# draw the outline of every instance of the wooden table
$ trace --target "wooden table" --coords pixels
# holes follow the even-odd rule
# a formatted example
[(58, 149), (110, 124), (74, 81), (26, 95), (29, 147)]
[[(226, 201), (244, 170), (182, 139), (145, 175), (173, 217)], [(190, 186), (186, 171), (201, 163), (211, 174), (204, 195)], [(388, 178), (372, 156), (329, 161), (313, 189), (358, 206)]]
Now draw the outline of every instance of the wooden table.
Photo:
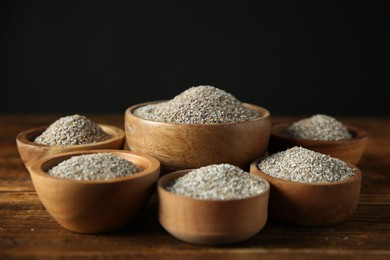
[[(215, 259), (265, 257), (269, 259), (285, 258), (294, 259), (333, 258), (333, 257), (353, 259), (390, 259), (390, 118), (338, 118), (342, 121), (365, 129), (369, 134), (369, 141), (365, 154), (358, 166), (363, 172), (361, 196), (357, 212), (346, 222), (337, 226), (317, 228), (306, 228), (268, 222), (264, 229), (251, 239), (238, 244), (222, 246), (200, 246), (179, 241), (167, 233), (160, 225), (157, 218), (157, 200), (155, 194), (147, 208), (131, 226), (118, 232), (96, 235), (81, 235), (65, 230), (52, 219), (40, 202), (33, 188), (29, 175), (20, 158), (15, 143), (15, 136), (21, 131), (34, 127), (49, 124), (63, 115), (0, 115), (0, 259), (9, 258), (32, 258), (53, 257), (76, 258), (83, 257), (124, 258), (175, 259), (179, 258), (194, 259), (217, 258)], [(123, 128), (123, 114), (107, 115), (86, 115), (97, 122), (116, 125)], [(275, 122), (283, 117), (274, 117)]]

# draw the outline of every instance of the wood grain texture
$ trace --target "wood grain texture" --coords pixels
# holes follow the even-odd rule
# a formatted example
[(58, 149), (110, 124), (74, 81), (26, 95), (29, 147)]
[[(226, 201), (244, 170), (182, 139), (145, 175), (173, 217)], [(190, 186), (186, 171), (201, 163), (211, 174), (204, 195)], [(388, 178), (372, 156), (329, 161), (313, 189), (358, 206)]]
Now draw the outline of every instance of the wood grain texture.
[[(56, 155), (41, 159), (31, 164), (29, 172), (35, 189), (42, 203), (50, 214), (61, 226), (72, 231), (80, 233), (101, 233), (119, 229), (125, 226), (136, 218), (141, 210), (145, 207), (154, 191), (155, 185), (160, 173), (160, 164), (158, 160), (150, 156), (131, 151), (107, 149), (101, 149), (99, 150), (93, 150), (75, 151)], [(61, 162), (68, 159), (73, 156), (84, 154), (91, 154), (98, 152), (103, 152), (115, 154), (133, 163), (142, 168), (142, 171), (133, 175), (114, 179), (102, 180), (90, 180), (80, 181), (54, 177), (47, 174), (47, 170)]]
[[(261, 231), (249, 240), (236, 244), (225, 246), (199, 246), (183, 242), (168, 234), (158, 223), (157, 198), (155, 193), (147, 207), (131, 225), (119, 231), (101, 235), (81, 235), (66, 230), (55, 221), (44, 208), (33, 189), (29, 175), (18, 154), (14, 138), (20, 131), (52, 122), (59, 115), (0, 115), (0, 258), (83, 258), (184, 259), (251, 259), (263, 257), (269, 259), (326, 259), (330, 258), (355, 259), (390, 259), (390, 137), (390, 118), (370, 118), (366, 117), (342, 118), (344, 122), (360, 127), (368, 132), (369, 136), (366, 149), (358, 166), (362, 172), (362, 181), (361, 194), (357, 210), (345, 223), (331, 227), (298, 227), (269, 221)], [(100, 123), (112, 124), (124, 128), (123, 114), (89, 116)], [(296, 117), (274, 117), (275, 121), (292, 119)]]
[(355, 175), (345, 180), (332, 183), (307, 183), (284, 180), (279, 178), (275, 178), (262, 172), (258, 167), (260, 159), (253, 162), (250, 168), (250, 172), (259, 176), (267, 180), (271, 186), (271, 192), (269, 206), (269, 218), (277, 221), (290, 223), (301, 226), (329, 226), (342, 223), (356, 211), (360, 195), (362, 173), (356, 166), (349, 164), (350, 167), (355, 169)]
[(297, 138), (290, 137), (285, 134), (286, 129), (295, 121), (290, 121), (288, 122), (276, 123), (272, 125), (269, 147), (269, 152), (272, 153), (282, 151), (295, 146), (301, 146), (311, 150), (332, 156), (355, 165), (357, 165), (361, 158), (365, 150), (368, 138), (367, 132), (359, 128), (352, 125), (344, 125), (352, 135), (351, 139), (336, 141), (332, 141), (316, 140)]
[(144, 119), (134, 115), (133, 111), (140, 107), (157, 102), (150, 102), (136, 105), (128, 108), (125, 114), (125, 128), (126, 140), (128, 147), (132, 150), (146, 153), (160, 160), (161, 164), (162, 174), (173, 171), (198, 168), (207, 165), (221, 163), (229, 163), (244, 168), (249, 168), (249, 164), (255, 159), (263, 155), (267, 150), (271, 127), (271, 115), (267, 109), (257, 106), (243, 103), (244, 105), (260, 113), (262, 116), (257, 119), (234, 123), (218, 124), (178, 124), (152, 121)]
[(265, 187), (263, 192), (252, 197), (236, 200), (201, 200), (174, 194), (166, 190), (165, 187), (174, 180), (186, 174), (192, 170), (182, 170), (170, 173), (160, 178), (157, 184), (159, 203), (159, 220), (161, 225), (171, 234), (181, 240), (196, 244), (211, 245), (218, 245), (235, 243), (244, 241), (258, 233), (264, 226), (267, 221), (268, 215), (268, 206), (270, 186), (265, 180)]
[(125, 136), (124, 131), (120, 128), (111, 125), (99, 124), (103, 131), (108, 134), (110, 138), (106, 140), (98, 142), (87, 144), (74, 145), (58, 146), (51, 146), (34, 143), (34, 139), (47, 129), (48, 126), (43, 126), (35, 128), (20, 132), (16, 137), (16, 142), (19, 153), (22, 160), (27, 168), (34, 162), (42, 158), (62, 153), (74, 151), (88, 150), (97, 149), (123, 149), (124, 144), (125, 140)]

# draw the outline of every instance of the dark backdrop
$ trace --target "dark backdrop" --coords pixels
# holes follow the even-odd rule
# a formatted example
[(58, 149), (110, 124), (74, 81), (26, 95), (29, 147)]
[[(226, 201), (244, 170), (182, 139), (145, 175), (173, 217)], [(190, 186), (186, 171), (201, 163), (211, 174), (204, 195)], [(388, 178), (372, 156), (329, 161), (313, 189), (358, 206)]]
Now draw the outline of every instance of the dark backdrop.
[(338, 1), (314, 1), (306, 3), (271, 1), (264, 3), (260, 1), (142, 1), (134, 2), (98, 1), (0, 1), (1, 10), (0, 17), (1, 113), (65, 113), (122, 112), (131, 105), (142, 102), (171, 98), (192, 86), (204, 84), (216, 86), (231, 93), (241, 101), (258, 104), (267, 108), (274, 114), (305, 114), (324, 113), (332, 115), (389, 115), (388, 97), (384, 92), (389, 84), (385, 80), (384, 62), (387, 57), (389, 26), (387, 9), (373, 0), (362, 3)]

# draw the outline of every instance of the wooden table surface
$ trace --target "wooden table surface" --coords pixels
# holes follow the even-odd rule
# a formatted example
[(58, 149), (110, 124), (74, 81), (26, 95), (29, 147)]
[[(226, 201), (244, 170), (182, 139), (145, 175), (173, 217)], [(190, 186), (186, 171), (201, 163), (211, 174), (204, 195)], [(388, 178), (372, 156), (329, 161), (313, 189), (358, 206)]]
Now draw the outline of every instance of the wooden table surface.
[[(179, 259), (177, 258), (195, 259), (258, 258), (277, 259), (281, 258), (296, 259), (333, 258), (333, 257), (353, 259), (390, 259), (390, 118), (344, 117), (339, 120), (365, 129), (369, 134), (369, 141), (364, 155), (358, 166), (363, 172), (361, 195), (357, 211), (348, 221), (336, 226), (317, 228), (305, 228), (270, 222), (254, 237), (249, 240), (237, 244), (221, 246), (199, 246), (180, 241), (171, 236), (160, 226), (157, 216), (157, 199), (155, 194), (147, 207), (133, 224), (123, 230), (107, 234), (91, 235), (83, 235), (70, 232), (58, 225), (41, 204), (34, 190), (29, 175), (20, 158), (16, 147), (15, 138), (18, 133), (33, 127), (50, 124), (62, 115), (0, 115), (0, 259), (9, 258), (37, 258), (48, 257), (77, 258), (81, 257), (96, 258)], [(86, 115), (96, 122), (110, 124), (123, 128), (123, 114), (106, 114), (104, 115)], [(283, 117), (273, 117), (274, 122)]]

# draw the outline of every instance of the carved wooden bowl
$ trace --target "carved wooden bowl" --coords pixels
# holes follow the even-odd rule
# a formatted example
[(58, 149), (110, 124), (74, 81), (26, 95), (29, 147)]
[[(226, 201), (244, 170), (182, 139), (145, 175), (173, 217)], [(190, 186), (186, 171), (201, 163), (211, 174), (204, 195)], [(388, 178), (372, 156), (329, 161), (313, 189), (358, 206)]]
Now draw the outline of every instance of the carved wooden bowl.
[(269, 219), (294, 224), (300, 226), (326, 226), (338, 224), (343, 222), (356, 211), (360, 195), (362, 173), (355, 165), (347, 164), (351, 167), (355, 168), (355, 175), (345, 180), (336, 182), (326, 183), (308, 183), (296, 182), (273, 177), (261, 171), (257, 166), (261, 159), (252, 162), (250, 172), (265, 179), (270, 183)]
[(170, 172), (180, 170), (197, 168), (211, 164), (228, 163), (245, 169), (249, 169), (250, 162), (261, 156), (266, 152), (268, 145), (271, 127), (271, 117), (269, 111), (264, 108), (255, 105), (247, 104), (243, 104), (249, 108), (258, 111), (263, 115), (260, 118), (243, 122), (234, 123), (212, 124), (183, 124), (159, 122), (144, 119), (133, 114), (133, 111), (142, 106), (159, 102), (161, 101), (140, 104), (129, 107), (125, 113), (125, 127), (126, 141), (130, 150), (144, 152), (158, 159), (161, 163), (162, 173)]
[[(160, 164), (158, 160), (150, 156), (140, 153), (122, 150), (102, 149), (94, 150), (76, 151), (49, 156), (36, 161), (31, 164), (29, 169), (33, 184), (40, 200), (52, 217), (63, 227), (69, 230), (80, 233), (98, 233), (112, 231), (124, 227), (137, 217), (138, 213), (145, 207), (155, 189), (155, 184), (159, 176)], [(72, 156), (84, 154), (98, 153), (103, 152), (112, 153), (132, 162), (144, 170), (131, 176), (116, 178), (105, 180), (78, 180), (55, 177), (48, 174), (49, 169)]]
[(272, 125), (269, 146), (269, 153), (274, 153), (279, 151), (283, 151), (295, 146), (301, 146), (314, 151), (332, 156), (355, 165), (357, 165), (361, 158), (365, 150), (368, 138), (368, 134), (363, 130), (354, 126), (349, 125), (345, 125), (347, 129), (352, 135), (351, 139), (336, 141), (315, 140), (296, 138), (290, 137), (285, 134), (285, 130), (294, 122), (280, 122)]
[(191, 243), (208, 245), (227, 244), (240, 242), (248, 239), (252, 237), (262, 229), (266, 223), (268, 214), (267, 210), (269, 197), (269, 183), (265, 181), (267, 187), (262, 193), (248, 198), (233, 200), (204, 200), (196, 199), (172, 193), (165, 188), (171, 181), (184, 175), (191, 170), (182, 170), (167, 174), (160, 178), (157, 185), (159, 200), (159, 220), (161, 224), (170, 234), (179, 239)]
[(22, 132), (17, 135), (16, 140), (17, 147), (21, 158), (27, 168), (28, 168), (31, 163), (44, 157), (53, 155), (72, 151), (76, 151), (98, 149), (122, 149), (125, 141), (125, 135), (123, 130), (114, 126), (102, 124), (98, 124), (111, 138), (103, 141), (89, 144), (74, 145), (60, 146), (51, 146), (35, 143), (34, 139), (47, 129), (48, 126), (44, 126), (31, 129)]

